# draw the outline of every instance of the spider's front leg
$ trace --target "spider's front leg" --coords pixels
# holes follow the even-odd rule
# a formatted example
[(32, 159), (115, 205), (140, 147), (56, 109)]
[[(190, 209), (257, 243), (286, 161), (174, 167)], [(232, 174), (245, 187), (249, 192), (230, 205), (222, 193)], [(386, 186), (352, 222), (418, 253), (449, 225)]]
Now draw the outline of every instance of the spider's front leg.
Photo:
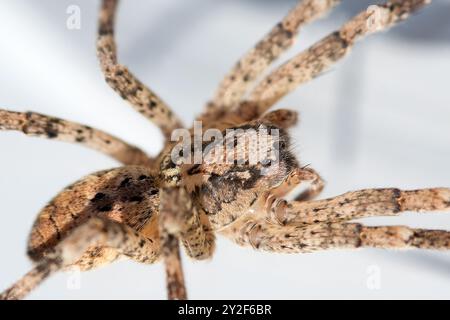
[(244, 217), (221, 232), (241, 245), (250, 245), (255, 248), (269, 251), (290, 253), (295, 252), (309, 252), (323, 249), (340, 248), (374, 247), (385, 248), (404, 248), (413, 247), (429, 249), (450, 249), (450, 232), (439, 230), (414, 229), (402, 226), (390, 226), (370, 227), (354, 223), (346, 223), (346, 221), (354, 219), (375, 216), (391, 216), (407, 211), (450, 211), (450, 188), (437, 188), (406, 191), (395, 189), (370, 189), (351, 192), (329, 199), (303, 202), (293, 201), (284, 206), (284, 226), (261, 219), (257, 215)]
[(450, 249), (450, 232), (441, 230), (416, 229), (404, 226), (367, 226), (357, 223), (319, 223), (312, 225), (302, 225), (296, 226), (292, 225), (282, 226), (262, 221), (253, 220), (249, 218), (241, 221), (220, 232), (238, 244), (244, 246), (250, 246), (255, 249), (272, 252), (285, 253), (305, 253), (330, 249), (352, 249), (366, 247), (393, 249), (419, 248), (423, 249), (444, 250)]
[(97, 247), (106, 247), (115, 249), (118, 254), (126, 256), (136, 261), (144, 263), (153, 263), (159, 258), (159, 247), (158, 243), (151, 239), (145, 237), (126, 225), (102, 218), (92, 218), (76, 228), (66, 237), (54, 247), (48, 250), (45, 254), (45, 258), (38, 262), (36, 266), (20, 280), (0, 295), (0, 300), (22, 299), (31, 291), (51, 275), (61, 269), (76, 264), (80, 259), (90, 248)]
[(214, 235), (210, 228), (206, 217), (201, 217), (196, 208), (193, 206), (190, 194), (182, 187), (171, 187), (160, 189), (160, 217), (159, 221), (160, 239), (163, 257), (165, 262), (168, 294), (168, 299), (187, 299), (187, 295), (185, 285), (179, 249), (179, 239), (182, 242), (187, 254), (192, 258), (198, 260), (202, 260), (208, 258), (212, 255), (214, 248)]
[(313, 201), (290, 201), (284, 208), (284, 224), (302, 225), (327, 222), (336, 222), (361, 218), (377, 216), (394, 216), (407, 211), (417, 212), (450, 211), (450, 188), (444, 188), (423, 189), (415, 190), (402, 190), (394, 188), (388, 188), (386, 189), (368, 189), (349, 192), (333, 198)]
[(129, 166), (94, 173), (67, 187), (61, 192), (41, 210), (33, 226), (28, 243), (28, 255), (37, 266), (1, 297), (6, 298), (21, 298), (51, 274), (62, 268), (74, 265), (84, 271), (112, 262), (121, 254), (143, 263), (153, 263), (158, 257), (160, 248), (158, 238), (157, 221), (159, 205), (159, 195), (152, 169), (142, 166)]

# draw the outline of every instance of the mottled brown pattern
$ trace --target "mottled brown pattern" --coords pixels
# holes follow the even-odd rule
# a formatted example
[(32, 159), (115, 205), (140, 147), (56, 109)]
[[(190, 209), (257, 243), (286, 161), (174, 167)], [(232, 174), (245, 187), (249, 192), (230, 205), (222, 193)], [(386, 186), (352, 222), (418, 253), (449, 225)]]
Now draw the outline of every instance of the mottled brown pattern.
[(171, 234), (167, 233), (163, 233), (161, 240), (162, 248), (163, 246), (162, 254), (164, 258), (166, 274), (167, 289), (167, 293), (168, 299), (173, 300), (187, 300), (187, 294), (184, 282), (184, 276), (180, 256), (179, 243), (177, 237)]
[(183, 127), (179, 119), (173, 113), (167, 105), (152, 91), (142, 83), (124, 66), (118, 63), (117, 59), (116, 46), (114, 38), (114, 28), (115, 12), (119, 1), (117, 0), (105, 0), (100, 11), (99, 24), (99, 28), (97, 44), (97, 52), (106, 81), (123, 99), (127, 101), (139, 112), (156, 124), (162, 131), (166, 138), (170, 138), (170, 135), (174, 129)]
[(292, 46), (294, 42), (299, 29), (304, 25), (319, 18), (339, 2), (339, 0), (306, 0), (298, 2), (300, 3), (289, 12), (283, 20), (279, 23), (245, 55), (241, 58), (230, 72), (222, 81), (208, 111), (211, 112), (221, 108), (228, 108), (232, 107), (242, 99), (250, 85), (285, 51)]
[[(202, 260), (213, 256), (216, 234), (224, 235), (238, 244), (260, 250), (283, 253), (299, 253), (330, 249), (367, 247), (392, 248), (450, 249), (450, 231), (415, 229), (402, 226), (386, 226), (370, 227), (350, 221), (358, 218), (399, 214), (406, 211), (450, 211), (450, 188), (436, 188), (406, 191), (393, 188), (358, 190), (323, 200), (313, 200), (323, 189), (324, 181), (314, 169), (300, 165), (292, 150), (287, 130), (298, 122), (298, 114), (294, 111), (283, 109), (265, 113), (273, 104), (298, 85), (315, 77), (344, 56), (358, 38), (393, 25), (429, 1), (423, 0), (393, 0), (381, 5), (371, 7), (346, 23), (343, 27), (284, 64), (257, 85), (246, 101), (242, 101), (249, 86), (293, 41), (299, 27), (325, 13), (338, 0), (303, 0), (252, 50), (242, 58), (221, 84), (213, 103), (199, 119), (203, 120), (203, 129), (214, 128), (223, 133), (228, 129), (241, 129), (231, 141), (236, 148), (226, 147), (217, 160), (231, 158), (235, 161), (192, 164), (174, 164), (170, 155), (176, 143), (167, 141), (157, 159), (151, 159), (140, 150), (104, 132), (79, 124), (30, 112), (24, 113), (0, 110), (0, 130), (17, 130), (29, 135), (78, 143), (112, 156), (126, 166), (91, 174), (63, 190), (39, 213), (30, 235), (28, 252), (36, 266), (15, 284), (0, 295), (0, 299), (21, 299), (49, 276), (57, 271), (75, 267), (88, 270), (124, 257), (143, 263), (153, 263), (161, 259), (165, 263), (168, 297), (174, 299), (187, 299), (179, 246), (180, 241), (190, 259)], [(100, 14), (98, 55), (106, 80), (116, 92), (161, 128), (166, 137), (181, 124), (162, 100), (117, 62), (114, 34), (114, 18), (118, 0), (103, 0)], [(241, 138), (246, 138), (247, 130), (276, 129), (280, 135), (269, 133), (267, 146), (236, 143)], [(256, 154), (260, 149), (277, 151), (278, 155), (259, 162), (239, 161), (239, 156)], [(199, 147), (193, 143), (188, 152), (199, 150), (206, 156), (215, 155), (218, 142), (202, 142)], [(291, 202), (283, 198), (304, 182), (309, 186)]]
[(290, 128), (296, 125), (298, 121), (298, 113), (292, 110), (284, 109), (280, 109), (273, 111), (266, 114), (262, 117), (262, 120), (269, 123), (281, 128), (286, 129)]
[[(278, 163), (268, 166), (261, 162), (255, 164), (243, 163), (226, 163), (225, 159), (232, 154), (231, 159), (238, 159), (237, 155), (255, 153), (250, 144), (243, 145), (244, 151), (237, 148), (230, 151), (226, 149), (223, 155), (222, 163), (203, 163), (199, 165), (188, 166), (182, 170), (182, 177), (186, 188), (192, 195), (194, 203), (202, 214), (206, 215), (214, 229), (220, 229), (233, 222), (247, 211), (253, 203), (254, 199), (283, 182), (287, 175), (298, 166), (298, 162), (290, 151), (290, 141), (286, 131), (272, 124), (268, 125), (265, 118), (257, 121), (248, 122), (231, 128), (245, 130), (252, 129), (256, 131), (263, 125), (267, 128), (269, 134), (271, 129), (278, 129), (279, 136), (269, 135), (267, 141), (267, 152), (279, 145), (279, 159)], [(236, 140), (244, 136), (244, 132), (235, 134)]]
[(407, 18), (411, 12), (432, 1), (426, 0), (415, 0), (407, 1), (397, 0), (395, 1), (390, 1), (383, 5), (375, 5), (371, 6), (365, 11), (359, 14), (341, 27), (338, 31), (334, 32), (309, 48), (288, 61), (273, 71), (256, 86), (249, 95), (248, 102), (242, 104), (241, 108), (246, 108), (246, 103), (256, 104), (258, 108), (258, 114), (262, 114), (284, 96), (293, 90), (299, 85), (311, 80), (325, 71), (349, 52), (355, 41), (363, 37), (372, 33), (387, 29), (396, 23)]
[(72, 228), (71, 232), (62, 240), (47, 250), (45, 256), (40, 259), (36, 267), (13, 286), (0, 295), (0, 299), (21, 299), (31, 290), (53, 273), (63, 268), (77, 267), (83, 270), (92, 268), (94, 263), (100, 262), (101, 264), (112, 261), (104, 261), (110, 256), (98, 256), (104, 252), (103, 248), (107, 248), (114, 249), (115, 256), (123, 255), (142, 263), (153, 263), (158, 260), (159, 254), (160, 246), (157, 238), (151, 239), (144, 236), (123, 223), (119, 223), (106, 218), (95, 217), (88, 220), (85, 223)]
[[(131, 166), (104, 171), (91, 175), (68, 187), (52, 200), (41, 212), (35, 222), (31, 232), (28, 248), (28, 253), (32, 259), (38, 260), (46, 255), (46, 250), (51, 248), (76, 227), (92, 217), (104, 217), (123, 224), (127, 225), (137, 231), (144, 230), (148, 224), (154, 221), (159, 209), (159, 198), (155, 180), (150, 169), (145, 167)], [(151, 231), (147, 236), (156, 236)]]
[(16, 300), (24, 298), (28, 293), (34, 289), (43, 281), (52, 274), (60, 269), (58, 262), (47, 260), (38, 264), (21, 279), (12, 286), (0, 294), (0, 300)]
[(236, 230), (226, 229), (222, 231), (225, 236), (229, 237), (239, 245), (252, 247), (253, 249), (271, 252), (296, 253), (308, 253), (322, 250), (337, 249), (353, 249), (365, 247), (392, 249), (421, 248), (421, 249), (448, 250), (450, 246), (450, 231), (417, 229), (404, 226), (382, 226), (370, 227), (357, 223), (333, 223), (327, 222), (296, 226), (292, 225), (282, 226), (248, 219), (240, 221), (239, 225), (235, 226)]
[(142, 150), (125, 142), (118, 138), (97, 129), (84, 125), (57, 118), (44, 115), (32, 112), (16, 112), (0, 109), (0, 130), (11, 130), (20, 131), (29, 136), (40, 137), (79, 144), (93, 149), (110, 156), (125, 165), (140, 165), (153, 166), (153, 161)]

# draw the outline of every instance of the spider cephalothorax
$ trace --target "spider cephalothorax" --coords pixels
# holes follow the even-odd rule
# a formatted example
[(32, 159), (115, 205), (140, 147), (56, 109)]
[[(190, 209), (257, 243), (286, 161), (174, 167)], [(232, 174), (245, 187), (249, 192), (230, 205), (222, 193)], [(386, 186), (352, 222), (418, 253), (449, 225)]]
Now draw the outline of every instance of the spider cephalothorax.
[[(284, 129), (263, 121), (255, 121), (230, 128), (223, 132), (225, 139), (218, 143), (214, 142), (205, 146), (204, 158), (214, 159), (200, 164), (189, 165), (183, 172), (186, 189), (192, 193), (192, 198), (198, 209), (205, 213), (214, 227), (218, 229), (228, 225), (244, 214), (264, 193), (277, 187), (294, 171), (298, 169), (298, 163), (290, 149), (289, 136)], [(214, 151), (219, 157), (211, 156)]]
[[(297, 122), (297, 112), (283, 109), (266, 112), (280, 99), (299, 85), (316, 77), (348, 53), (357, 39), (393, 25), (431, 1), (425, 0), (390, 0), (383, 4), (370, 7), (346, 23), (339, 29), (277, 68), (249, 90), (272, 62), (293, 43), (296, 34), (301, 26), (316, 19), (340, 1), (336, 0), (303, 0), (252, 49), (241, 59), (224, 79), (203, 114), (197, 118), (205, 131), (198, 137), (195, 124), (192, 129), (185, 129), (164, 101), (132, 75), (117, 59), (114, 37), (114, 21), (118, 0), (102, 0), (97, 48), (102, 70), (109, 85), (138, 111), (159, 126), (166, 138), (165, 148), (156, 158), (151, 158), (138, 148), (102, 131), (76, 123), (30, 112), (25, 113), (0, 110), (0, 130), (20, 130), (25, 134), (80, 144), (107, 154), (121, 163), (122, 167), (94, 173), (69, 186), (57, 195), (38, 215), (29, 239), (28, 254), (36, 264), (32, 270), (0, 296), (4, 299), (22, 298), (55, 271), (76, 266), (86, 271), (124, 256), (143, 263), (154, 263), (162, 258), (165, 262), (169, 298), (187, 298), (178, 247), (180, 241), (189, 257), (199, 260), (211, 257), (214, 251), (216, 233), (222, 235), (241, 245), (272, 252), (299, 253), (336, 248), (358, 248), (363, 247), (450, 249), (450, 231), (415, 229), (402, 226), (367, 226), (350, 220), (371, 216), (396, 215), (405, 211), (442, 211), (450, 209), (450, 188), (437, 188), (406, 191), (394, 188), (351, 191), (331, 199), (313, 200), (323, 189), (323, 180), (312, 168), (300, 166), (290, 146), (287, 130)], [(310, 185), (290, 202), (282, 198), (304, 181)], [(171, 136), (186, 137), (186, 142), (168, 141)]]

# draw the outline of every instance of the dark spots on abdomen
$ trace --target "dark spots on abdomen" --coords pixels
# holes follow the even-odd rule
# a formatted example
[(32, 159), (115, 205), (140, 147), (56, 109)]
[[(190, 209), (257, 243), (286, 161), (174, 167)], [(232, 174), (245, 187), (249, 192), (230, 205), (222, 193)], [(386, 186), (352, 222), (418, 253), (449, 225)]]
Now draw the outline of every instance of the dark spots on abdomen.
[(131, 199), (128, 199), (132, 202), (141, 202), (144, 198), (140, 195), (135, 195), (129, 198)]
[(105, 198), (106, 196), (106, 194), (100, 192), (98, 193), (94, 196), (95, 197), (91, 199), (92, 202), (96, 202), (101, 200)]
[(56, 234), (56, 239), (59, 240), (61, 239), (61, 233), (59, 228), (57, 224), (52, 215), (50, 215), (49, 218), (50, 221), (55, 230)]
[(98, 209), (98, 211), (103, 212), (107, 212), (112, 210), (112, 205), (110, 204), (105, 204), (107, 205), (100, 206)]
[(131, 178), (129, 177), (125, 178), (120, 184), (119, 187), (122, 188), (129, 186), (131, 182)]

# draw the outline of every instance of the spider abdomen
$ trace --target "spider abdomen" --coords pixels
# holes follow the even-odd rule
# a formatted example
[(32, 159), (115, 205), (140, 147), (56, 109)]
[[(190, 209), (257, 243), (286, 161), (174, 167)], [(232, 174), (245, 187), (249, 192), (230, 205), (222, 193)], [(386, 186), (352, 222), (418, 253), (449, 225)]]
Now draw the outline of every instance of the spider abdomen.
[[(28, 243), (28, 255), (35, 261), (43, 258), (68, 234), (76, 227), (92, 217), (103, 217), (128, 226), (141, 233), (149, 239), (157, 241), (158, 236), (156, 219), (159, 206), (159, 194), (154, 177), (149, 168), (138, 166), (128, 166), (94, 173), (69, 186), (54, 198), (40, 213), (33, 226)], [(80, 264), (85, 269), (116, 259), (119, 255), (107, 248), (93, 247), (86, 252), (76, 264)]]

